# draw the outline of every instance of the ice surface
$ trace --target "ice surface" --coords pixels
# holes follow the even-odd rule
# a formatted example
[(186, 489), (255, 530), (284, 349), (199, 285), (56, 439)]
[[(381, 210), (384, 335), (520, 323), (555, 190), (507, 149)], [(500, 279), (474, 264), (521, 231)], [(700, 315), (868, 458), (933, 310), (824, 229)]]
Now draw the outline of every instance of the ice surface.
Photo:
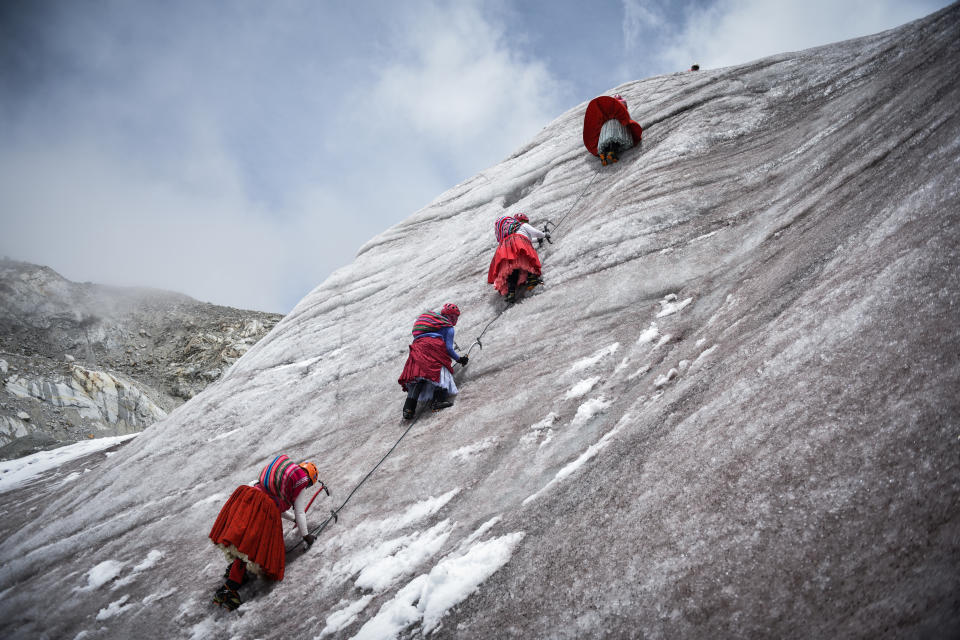
[[(354, 261), (320, 284), (215, 384), (108, 456), (90, 453), (4, 491), (0, 527), (0, 637), (136, 637), (145, 628), (163, 629), (173, 637), (400, 637), (404, 638), (791, 637), (943, 637), (960, 625), (954, 596), (960, 590), (958, 414), (960, 310), (960, 84), (960, 6), (936, 17), (876, 36), (729, 68), (642, 79), (617, 87), (644, 128), (643, 144), (606, 168), (582, 150), (583, 103), (562, 114), (503, 162), (456, 186), (364, 246)], [(318, 497), (307, 518), (315, 527), (357, 489), (311, 550), (290, 552), (283, 582), (244, 584), (242, 610), (232, 615), (209, 604), (226, 566), (206, 535), (226, 497), (279, 453), (316, 461), (334, 495)], [(417, 314), (452, 300), (462, 308), (455, 339), (472, 357), (456, 374), (461, 393), (449, 410), (423, 413), (389, 457), (358, 487), (405, 430), (399, 376)], [(485, 284), (497, 215), (525, 210), (537, 225), (570, 212), (541, 253), (547, 285), (509, 307)], [(71, 595), (49, 608), (50, 592)], [(586, 379), (583, 396), (566, 395)], [(98, 611), (118, 612), (99, 623)]]
[(106, 437), (91, 440), (78, 442), (48, 451), (42, 451), (16, 459), (0, 462), (0, 493), (6, 492), (34, 479), (39, 475), (62, 467), (65, 463), (114, 446), (137, 436), (138, 434)]

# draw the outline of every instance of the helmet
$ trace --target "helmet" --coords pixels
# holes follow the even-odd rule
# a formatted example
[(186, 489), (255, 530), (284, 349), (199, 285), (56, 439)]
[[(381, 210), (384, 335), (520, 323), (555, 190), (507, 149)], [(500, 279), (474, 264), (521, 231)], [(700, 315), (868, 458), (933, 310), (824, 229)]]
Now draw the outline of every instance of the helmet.
[(298, 464), (304, 471), (306, 471), (310, 479), (310, 485), (316, 484), (318, 477), (318, 471), (316, 466), (311, 462), (305, 462)]
[(621, 94), (616, 94), (612, 97), (622, 103), (624, 106), (628, 106), (626, 101)]
[(440, 313), (445, 316), (450, 320), (451, 324), (455, 325), (460, 314), (461, 313), (459, 308), (456, 304), (452, 303), (446, 303), (442, 308)]
[(518, 213), (514, 216), (516, 220), (523, 222), (529, 222), (529, 220), (528, 216), (524, 213)]

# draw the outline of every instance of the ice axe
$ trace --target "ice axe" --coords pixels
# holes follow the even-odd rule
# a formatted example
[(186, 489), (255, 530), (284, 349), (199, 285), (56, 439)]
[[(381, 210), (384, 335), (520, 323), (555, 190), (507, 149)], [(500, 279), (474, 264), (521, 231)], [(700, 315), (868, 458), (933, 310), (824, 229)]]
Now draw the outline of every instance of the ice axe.
[[(552, 240), (550, 234), (550, 228), (551, 224), (555, 229), (557, 225), (550, 220), (546, 220), (543, 227), (542, 231), (546, 234), (546, 239), (549, 244), (552, 244)], [(544, 238), (538, 238), (538, 248), (542, 247), (542, 245)]]

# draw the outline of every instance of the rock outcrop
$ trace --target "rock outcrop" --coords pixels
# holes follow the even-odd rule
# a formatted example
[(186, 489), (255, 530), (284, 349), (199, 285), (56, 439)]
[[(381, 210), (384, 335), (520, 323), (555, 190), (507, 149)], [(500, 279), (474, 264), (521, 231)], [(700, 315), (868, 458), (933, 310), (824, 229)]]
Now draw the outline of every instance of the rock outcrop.
[(15, 457), (38, 449), (85, 438), (124, 434), (142, 430), (211, 384), (277, 323), (281, 315), (241, 310), (199, 302), (181, 294), (145, 288), (125, 288), (70, 282), (50, 268), (3, 259), (0, 263), (0, 458)]

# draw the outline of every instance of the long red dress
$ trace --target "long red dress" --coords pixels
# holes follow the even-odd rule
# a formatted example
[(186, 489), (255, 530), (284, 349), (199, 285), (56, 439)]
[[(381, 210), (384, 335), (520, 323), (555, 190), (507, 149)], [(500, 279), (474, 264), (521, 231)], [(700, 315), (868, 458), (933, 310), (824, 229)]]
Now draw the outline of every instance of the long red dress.
[(244, 485), (237, 488), (220, 511), (209, 535), (212, 541), (230, 557), (239, 558), (245, 562), (248, 570), (278, 581), (283, 579), (285, 566), (285, 550), (280, 512), (271, 497), (255, 486)]
[(440, 385), (442, 368), (446, 368), (452, 376), (451, 358), (447, 351), (444, 342), (441, 338), (429, 336), (415, 339), (409, 347), (408, 357), (398, 382), (405, 391), (408, 384), (414, 382), (419, 378), (423, 378)]
[(539, 277), (542, 273), (542, 267), (539, 257), (530, 240), (527, 236), (521, 233), (511, 233), (499, 245), (488, 269), (488, 283), (492, 284), (501, 295), (506, 295), (509, 290), (508, 278), (514, 270), (520, 270), (520, 276), (517, 285), (521, 286), (526, 283), (528, 273)]
[(594, 99), (589, 103), (584, 116), (583, 133), (583, 142), (588, 151), (595, 156), (599, 155), (598, 145), (601, 129), (607, 120), (616, 119), (629, 129), (636, 145), (642, 138), (642, 126), (631, 119), (627, 108), (618, 100), (609, 96), (601, 96)]

